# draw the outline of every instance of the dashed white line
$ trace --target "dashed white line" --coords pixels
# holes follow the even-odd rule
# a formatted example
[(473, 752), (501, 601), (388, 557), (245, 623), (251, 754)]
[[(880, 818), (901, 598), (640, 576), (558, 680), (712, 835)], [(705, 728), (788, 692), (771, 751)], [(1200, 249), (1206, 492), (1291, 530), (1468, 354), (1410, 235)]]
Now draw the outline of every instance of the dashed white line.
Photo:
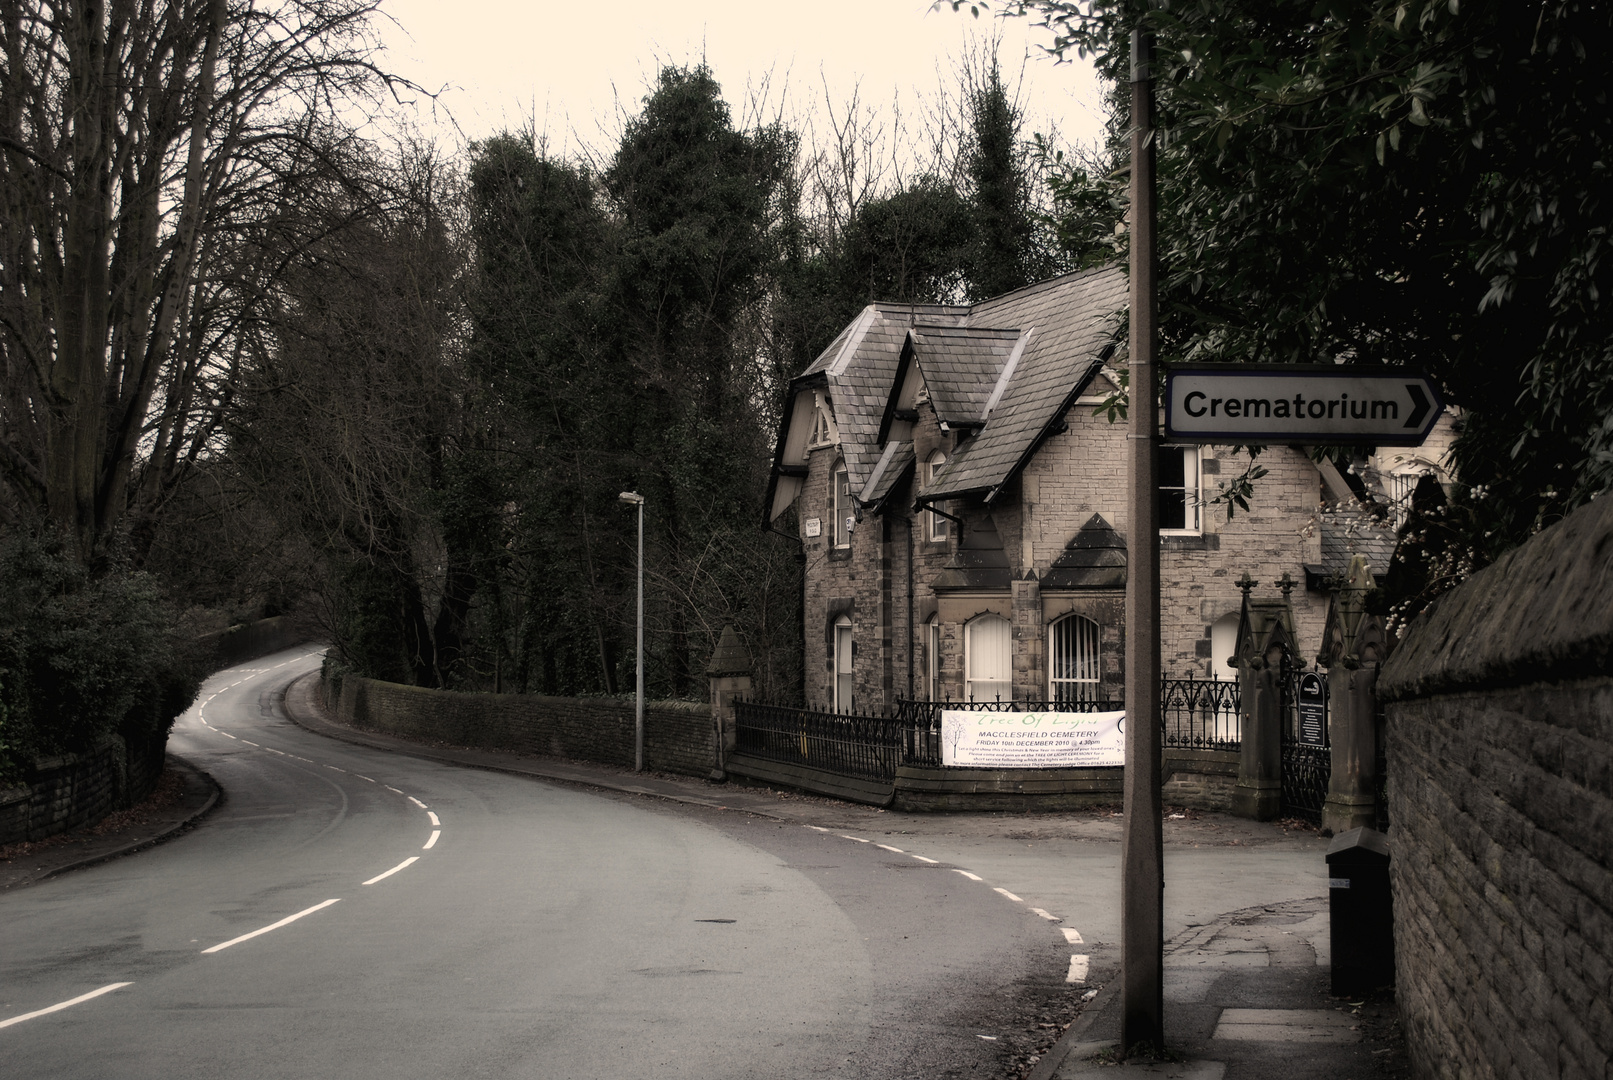
[(1087, 978), (1089, 967), (1089, 956), (1083, 954), (1071, 955), (1069, 967), (1066, 977), (1066, 982), (1075, 984), (1084, 983)]
[(861, 843), (870, 843), (870, 841), (865, 839), (844, 834), (839, 834), (839, 838), (845, 839)]
[(0, 1028), (8, 1027), (35, 1018), (60, 1011), (130, 985), (132, 982), (119, 982), (107, 985), (74, 998), (28, 1013), (22, 1014), (0, 1021)]
[(952, 872), (957, 873), (973, 881), (979, 882), (983, 880), (981, 877), (963, 869), (953, 868)]
[(418, 799), (412, 796), (408, 796), (409, 801), (413, 803), (418, 807), (422, 809), (427, 809), (426, 805)]
[(1039, 916), (1051, 922), (1061, 922), (1062, 918), (1051, 914), (1045, 910), (1037, 907), (1032, 907), (1030, 910)]
[(389, 785), (383, 785), (386, 789), (395, 793), (402, 795), (404, 794), (401, 790), (396, 788)]
[(832, 831), (830, 829), (813, 825), (805, 825), (806, 828), (823, 833), (828, 833)]
[(889, 845), (876, 843), (875, 846), (887, 851), (894, 853), (906, 853), (901, 849)]
[(918, 855), (911, 855), (913, 859), (929, 864), (938, 865), (939, 860), (933, 859)]
[(246, 745), (262, 748), (256, 743), (249, 740), (239, 739)]
[(282, 919), (259, 929), (203, 950), (203, 954), (217, 953), (234, 945), (251, 939), (279, 928), (338, 902), (340, 898), (333, 898)]
[(1061, 930), (1068, 944), (1085, 944), (1084, 939), (1077, 929), (1067, 927), (1063, 927)]
[(237, 739), (237, 737), (227, 732), (218, 731), (218, 733), (232, 739)]
[(346, 774), (346, 770), (345, 770), (333, 765), (327, 764), (324, 767), (331, 770)]
[(998, 893), (1010, 900), (1019, 903), (1023, 902), (1020, 897), (1005, 889), (1000, 887), (994, 887), (993, 891)]
[(428, 810), (427, 812), (431, 823), (434, 827), (440, 826), (441, 823), (437, 815), (433, 812)]
[(361, 884), (366, 886), (372, 885), (391, 876), (408, 867), (419, 860), (419, 856), (412, 856), (402, 862), (396, 866), (366, 881)]
[(284, 752), (268, 747), (261, 747), (267, 752), (283, 756), (288, 756)]
[(364, 781), (373, 783), (377, 782), (373, 780), (373, 779), (363, 775), (354, 773), (353, 775), (357, 778)]
[(428, 840), (423, 846), (423, 850), (428, 850), (434, 847), (441, 834), (440, 830), (434, 830), (431, 834)]

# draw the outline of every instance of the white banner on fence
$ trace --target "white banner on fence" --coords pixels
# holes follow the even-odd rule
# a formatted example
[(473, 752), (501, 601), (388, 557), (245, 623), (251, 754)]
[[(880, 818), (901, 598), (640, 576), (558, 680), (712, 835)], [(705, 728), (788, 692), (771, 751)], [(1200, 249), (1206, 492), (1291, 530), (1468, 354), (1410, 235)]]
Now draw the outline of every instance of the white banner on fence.
[(1116, 766), (1124, 764), (1123, 711), (1093, 713), (978, 711), (944, 710), (942, 714), (942, 757), (944, 766), (1027, 768)]

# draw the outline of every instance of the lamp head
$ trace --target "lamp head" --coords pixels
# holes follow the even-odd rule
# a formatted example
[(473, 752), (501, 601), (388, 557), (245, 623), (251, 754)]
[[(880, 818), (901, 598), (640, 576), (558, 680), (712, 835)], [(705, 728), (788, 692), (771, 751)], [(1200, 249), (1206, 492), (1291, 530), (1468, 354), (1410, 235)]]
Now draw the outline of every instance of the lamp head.
[(630, 505), (642, 505), (645, 501), (643, 496), (635, 492), (621, 492), (618, 497), (618, 501), (623, 504)]

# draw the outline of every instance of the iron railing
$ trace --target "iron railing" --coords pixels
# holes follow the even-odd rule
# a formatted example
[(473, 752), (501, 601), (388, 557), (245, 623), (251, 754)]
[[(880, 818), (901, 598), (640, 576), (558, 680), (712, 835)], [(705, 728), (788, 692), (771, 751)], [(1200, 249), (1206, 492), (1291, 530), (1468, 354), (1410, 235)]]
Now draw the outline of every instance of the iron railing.
[(893, 780), (898, 763), (902, 763), (905, 731), (896, 718), (850, 713), (837, 713), (736, 701), (736, 750), (753, 756), (784, 763), (808, 765), (838, 774), (881, 780)]
[[(736, 749), (751, 755), (785, 763), (806, 765), (845, 775), (884, 780), (893, 779), (899, 764), (941, 767), (941, 715), (942, 711), (1091, 712), (1119, 711), (1125, 707), (1120, 700), (959, 702), (899, 700), (892, 716), (844, 713), (742, 702), (736, 702)], [(1237, 682), (1179, 677), (1161, 683), (1164, 746), (1172, 748), (1238, 750), (1242, 736)]]

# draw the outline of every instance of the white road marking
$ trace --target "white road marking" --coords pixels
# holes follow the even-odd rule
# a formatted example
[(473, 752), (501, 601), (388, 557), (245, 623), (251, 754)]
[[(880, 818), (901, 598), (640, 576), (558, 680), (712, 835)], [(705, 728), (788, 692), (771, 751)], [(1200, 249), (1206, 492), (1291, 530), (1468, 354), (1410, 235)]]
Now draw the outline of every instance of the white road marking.
[(388, 790), (401, 795), (404, 794), (401, 790), (396, 788), (389, 785), (382, 785)]
[(440, 836), (440, 830), (434, 830), (431, 834), (428, 840), (423, 846), (423, 850), (427, 850), (432, 849)]
[(1068, 944), (1085, 944), (1084, 939), (1077, 929), (1066, 927), (1060, 928)]
[(1045, 910), (1037, 907), (1031, 907), (1032, 912), (1045, 919), (1052, 922), (1061, 922), (1062, 918), (1051, 914)]
[(364, 886), (372, 885), (408, 867), (419, 860), (419, 856), (412, 856), (396, 866), (362, 883)]
[(968, 871), (956, 868), (953, 868), (952, 872), (957, 873), (973, 881), (982, 881), (983, 879), (979, 876)]
[(821, 833), (828, 833), (832, 831), (827, 828), (813, 825), (806, 825), (805, 827)]
[(1079, 984), (1086, 982), (1089, 966), (1089, 956), (1082, 954), (1071, 955), (1069, 967), (1066, 977), (1066, 982)]
[(410, 795), (407, 799), (421, 809), (427, 809), (426, 805), (418, 799)]
[(906, 853), (901, 849), (889, 845), (876, 843), (875, 846), (887, 851), (895, 853)]
[(976, 1037), (988, 1041), (998, 1041), (999, 1037), (990, 1035), (977, 1034)]
[(223, 735), (232, 739), (237, 739), (237, 737), (227, 732), (218, 731), (219, 734)]
[(871, 843), (868, 840), (844, 834), (839, 834), (840, 838), (862, 843)]
[(433, 827), (437, 827), (441, 824), (437, 815), (434, 812), (427, 810), (428, 816)]
[(261, 747), (268, 752), (282, 756), (288, 756), (284, 752), (271, 748), (265, 747)]
[(203, 950), (203, 954), (217, 953), (234, 945), (254, 938), (289, 924), (307, 915), (339, 902), (339, 898), (332, 898), (254, 931)]
[(929, 864), (935, 865), (940, 862), (937, 860), (918, 855), (912, 855), (911, 857), (919, 861)]
[(245, 745), (261, 748), (259, 744), (245, 739), (240, 739)]
[(345, 770), (333, 765), (326, 764), (324, 767), (336, 771), (346, 774), (346, 770)]
[(369, 782), (376, 783), (373, 779), (363, 775), (354, 773), (353, 775), (357, 778), (364, 781)]
[(1000, 887), (994, 887), (994, 891), (1000, 894), (1010, 900), (1016, 902), (1023, 902), (1020, 897), (1005, 889)]
[(60, 1011), (130, 985), (133, 982), (120, 982), (107, 985), (69, 1000), (64, 1001), (36, 1011), (16, 1016), (0, 1021), (0, 1028), (8, 1027), (35, 1018)]

